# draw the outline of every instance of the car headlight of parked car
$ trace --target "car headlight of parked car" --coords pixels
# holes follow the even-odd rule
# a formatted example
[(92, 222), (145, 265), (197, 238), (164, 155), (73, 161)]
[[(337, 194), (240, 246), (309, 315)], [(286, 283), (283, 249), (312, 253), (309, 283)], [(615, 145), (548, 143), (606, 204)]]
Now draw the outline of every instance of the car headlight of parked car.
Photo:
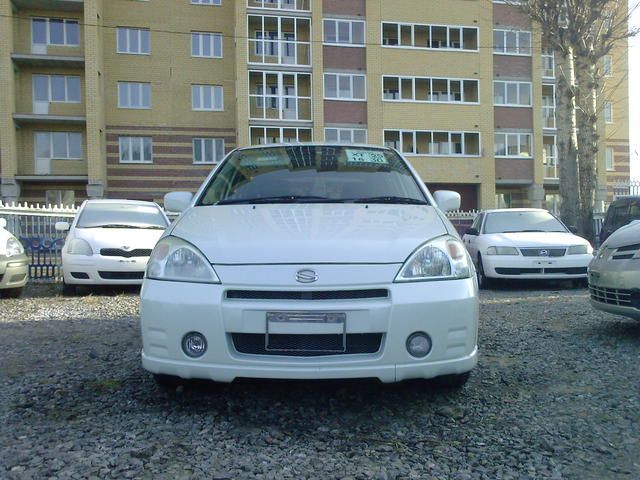
[(90, 245), (86, 240), (79, 238), (74, 238), (68, 243), (67, 250), (67, 254), (74, 255), (78, 255), (91, 256), (93, 255), (93, 251)]
[(491, 246), (487, 248), (487, 255), (519, 255), (518, 249), (515, 247), (495, 246)]
[(426, 243), (420, 247), (410, 256), (401, 269), (395, 281), (400, 282), (441, 280), (470, 278), (471, 274), (470, 264), (464, 247), (456, 238), (444, 236)]
[(593, 252), (593, 248), (589, 245), (584, 244), (586, 245), (578, 245), (570, 246), (567, 251), (567, 255), (588, 254), (592, 254)]
[(21, 243), (14, 237), (10, 237), (6, 243), (6, 256), (9, 257), (20, 255), (24, 254), (24, 249)]
[(204, 255), (194, 246), (187, 242), (176, 237), (168, 236), (158, 242), (149, 259), (147, 270), (147, 278), (160, 280), (201, 283), (221, 283), (218, 276)]

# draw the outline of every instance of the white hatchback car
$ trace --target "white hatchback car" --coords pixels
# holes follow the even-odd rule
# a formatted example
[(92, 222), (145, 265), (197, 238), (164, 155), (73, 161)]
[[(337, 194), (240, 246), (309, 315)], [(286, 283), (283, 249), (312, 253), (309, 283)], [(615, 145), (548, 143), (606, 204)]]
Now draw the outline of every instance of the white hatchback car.
[(463, 237), (463, 241), (476, 266), (479, 287), (487, 287), (493, 279), (570, 279), (585, 283), (587, 275), (587, 268), (593, 257), (593, 249), (588, 241), (570, 232), (566, 226), (548, 211), (540, 209), (498, 209), (481, 212)]
[(62, 251), (63, 283), (63, 294), (73, 295), (78, 285), (116, 285), (141, 284), (150, 254), (157, 241), (170, 222), (160, 207), (152, 202), (124, 200), (87, 200), (81, 206), (71, 226), (66, 222), (57, 222), (56, 227), (57, 231), (69, 231)]
[(384, 382), (437, 377), (451, 386), (463, 385), (477, 361), (478, 295), (473, 266), (456, 232), (441, 210), (459, 208), (460, 196), (454, 192), (436, 192), (433, 198), (407, 162), (392, 149), (350, 145), (309, 144), (292, 146), (277, 145), (239, 149), (229, 154), (206, 180), (196, 195), (179, 191), (165, 196), (165, 208), (183, 213), (165, 233), (152, 253), (141, 293), (142, 364), (161, 383), (172, 383), (178, 377), (230, 382), (239, 377), (297, 379), (376, 378)]

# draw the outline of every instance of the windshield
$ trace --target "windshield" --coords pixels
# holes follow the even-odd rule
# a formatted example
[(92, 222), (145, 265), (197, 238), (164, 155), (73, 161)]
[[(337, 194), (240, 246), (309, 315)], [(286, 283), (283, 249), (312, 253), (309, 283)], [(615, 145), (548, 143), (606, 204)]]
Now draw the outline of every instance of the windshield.
[(144, 205), (109, 203), (93, 204), (89, 203), (84, 208), (76, 226), (79, 228), (138, 228), (165, 229), (168, 225), (164, 216), (158, 207), (151, 205), (148, 206)]
[(499, 212), (487, 214), (487, 216), (484, 227), (484, 233), (488, 234), (495, 233), (534, 232), (565, 232), (567, 231), (563, 224), (547, 211), (515, 211), (513, 212)]
[(401, 157), (391, 150), (362, 147), (318, 146), (285, 146), (281, 147), (257, 148), (238, 151), (231, 155), (212, 178), (196, 204), (201, 205), (256, 203), (344, 203), (351, 202), (429, 204), (416, 180)]

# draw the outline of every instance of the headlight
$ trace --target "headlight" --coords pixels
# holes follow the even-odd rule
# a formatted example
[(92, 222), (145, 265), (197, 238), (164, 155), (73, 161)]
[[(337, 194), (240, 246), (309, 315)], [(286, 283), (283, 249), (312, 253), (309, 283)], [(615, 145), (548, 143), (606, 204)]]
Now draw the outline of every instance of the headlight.
[(204, 256), (197, 248), (185, 241), (169, 235), (157, 243), (150, 257), (147, 268), (147, 277), (151, 279), (187, 282), (206, 283), (220, 283), (219, 278), (212, 267)]
[(86, 240), (78, 238), (74, 238), (68, 243), (67, 250), (67, 254), (74, 255), (79, 255), (90, 256), (94, 254), (90, 245)]
[(14, 237), (10, 237), (6, 243), (6, 257), (10, 257), (24, 254), (24, 249), (21, 243)]
[(567, 251), (567, 255), (588, 254), (592, 254), (593, 252), (593, 248), (589, 245), (583, 244), (585, 245), (578, 245), (570, 246)]
[(518, 249), (514, 247), (495, 246), (491, 246), (487, 248), (487, 255), (519, 255)]
[(444, 236), (426, 243), (419, 248), (410, 256), (401, 269), (395, 280), (397, 282), (422, 281), (469, 278), (471, 274), (470, 264), (464, 246), (456, 239), (449, 236)]

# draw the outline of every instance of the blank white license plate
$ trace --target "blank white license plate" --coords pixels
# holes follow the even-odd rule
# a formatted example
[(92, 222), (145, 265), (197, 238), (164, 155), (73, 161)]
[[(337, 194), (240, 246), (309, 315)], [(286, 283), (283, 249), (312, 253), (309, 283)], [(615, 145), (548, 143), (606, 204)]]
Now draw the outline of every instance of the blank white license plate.
[[(266, 325), (265, 348), (269, 351), (329, 351), (342, 352), (346, 350), (346, 313), (338, 312), (266, 312)], [(289, 348), (283, 346), (281, 341), (284, 335), (309, 336), (331, 336), (335, 340), (330, 342), (332, 346), (328, 349), (326, 345), (322, 346), (312, 341), (302, 348), (299, 343)]]

